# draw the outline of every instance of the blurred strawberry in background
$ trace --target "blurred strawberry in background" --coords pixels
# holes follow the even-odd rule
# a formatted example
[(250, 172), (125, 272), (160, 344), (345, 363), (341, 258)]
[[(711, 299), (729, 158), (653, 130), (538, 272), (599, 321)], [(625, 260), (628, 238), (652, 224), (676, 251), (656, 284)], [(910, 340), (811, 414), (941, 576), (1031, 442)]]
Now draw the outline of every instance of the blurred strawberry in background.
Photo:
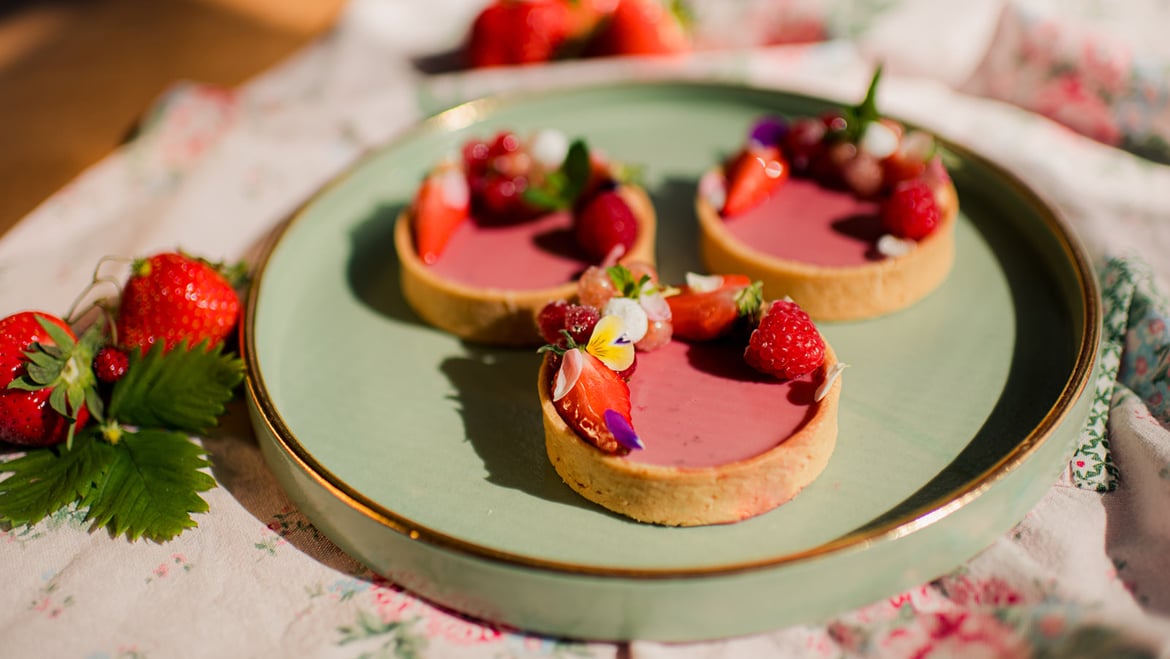
[(663, 55), (689, 52), (691, 44), (685, 21), (686, 10), (678, 0), (494, 0), (475, 17), (464, 50), (465, 64), (472, 68), (535, 64), (559, 59), (632, 55)]
[(684, 26), (683, 17), (685, 13), (680, 2), (663, 3), (656, 0), (618, 0), (613, 10), (604, 17), (586, 45), (584, 53), (588, 56), (663, 55), (688, 52), (691, 47), (689, 36)]

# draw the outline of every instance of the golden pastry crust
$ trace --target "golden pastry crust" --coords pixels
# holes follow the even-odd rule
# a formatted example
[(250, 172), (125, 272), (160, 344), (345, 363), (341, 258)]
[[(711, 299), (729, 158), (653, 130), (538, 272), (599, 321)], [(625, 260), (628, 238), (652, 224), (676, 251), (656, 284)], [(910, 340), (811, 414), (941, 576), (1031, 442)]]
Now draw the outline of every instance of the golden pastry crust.
[(772, 256), (745, 245), (729, 232), (717, 210), (700, 195), (695, 199), (700, 231), (700, 254), (707, 271), (715, 273), (740, 273), (762, 281), (769, 296), (789, 296), (815, 320), (833, 321), (856, 320), (884, 315), (910, 306), (937, 288), (947, 277), (953, 265), (955, 254), (954, 233), (959, 203), (953, 184), (949, 182), (936, 195), (940, 203), (941, 219), (939, 226), (909, 253), (858, 266), (840, 267), (816, 265)]
[[(396, 222), (394, 240), (399, 262), (401, 289), (408, 304), (426, 322), (470, 342), (501, 346), (531, 346), (543, 343), (537, 329), (536, 316), (542, 307), (552, 300), (574, 298), (576, 291), (576, 281), (548, 288), (524, 290), (473, 287), (439, 277), (419, 258), (413, 244), (410, 208), (401, 213)], [(624, 185), (617, 190), (630, 206), (638, 222), (637, 238), (621, 262), (643, 261), (654, 264), (655, 255), (656, 217), (652, 203), (644, 190), (638, 186)]]
[[(551, 463), (567, 485), (584, 497), (608, 509), (642, 522), (673, 526), (692, 526), (737, 522), (766, 512), (786, 503), (821, 474), (834, 450), (838, 431), (837, 417), (842, 380), (838, 376), (822, 399), (816, 403), (813, 415), (799, 430), (774, 448), (750, 459), (708, 468), (686, 468), (641, 464), (622, 457), (604, 453), (579, 437), (564, 421), (551, 400), (551, 381), (555, 374), (546, 355), (540, 371), (538, 383), (545, 433), (546, 450)], [(832, 349), (826, 343), (826, 359), (817, 374), (821, 383), (837, 361)]]

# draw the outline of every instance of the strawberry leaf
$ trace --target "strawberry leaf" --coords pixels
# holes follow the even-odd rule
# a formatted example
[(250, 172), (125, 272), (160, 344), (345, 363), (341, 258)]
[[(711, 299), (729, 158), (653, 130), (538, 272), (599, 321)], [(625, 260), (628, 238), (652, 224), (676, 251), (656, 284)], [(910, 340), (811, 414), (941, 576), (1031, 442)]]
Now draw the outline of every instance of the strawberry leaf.
[(134, 433), (124, 433), (118, 443), (110, 447), (112, 456), (105, 470), (105, 477), (83, 496), (82, 505), (89, 507), (87, 518), (97, 527), (106, 527), (113, 536), (124, 535), (131, 541), (143, 537), (158, 542), (169, 540), (197, 525), (190, 514), (206, 512), (210, 506), (197, 494), (215, 487), (215, 479), (200, 470), (209, 465), (202, 448), (190, 441), (183, 433), (158, 430), (145, 430)]
[(171, 429), (200, 435), (214, 427), (244, 375), (243, 363), (240, 358), (222, 353), (222, 345), (209, 350), (202, 344), (189, 350), (184, 343), (166, 353), (158, 343), (145, 354), (135, 350), (131, 355), (127, 373), (115, 384), (106, 412), (108, 417), (133, 426)]
[(0, 473), (11, 473), (9, 477), (0, 482), (0, 520), (16, 526), (33, 524), (85, 495), (101, 480), (107, 467), (114, 460), (114, 446), (95, 439), (96, 432), (84, 431), (76, 436), (71, 449), (60, 446), (49, 449), (32, 450), (23, 456), (0, 464)]

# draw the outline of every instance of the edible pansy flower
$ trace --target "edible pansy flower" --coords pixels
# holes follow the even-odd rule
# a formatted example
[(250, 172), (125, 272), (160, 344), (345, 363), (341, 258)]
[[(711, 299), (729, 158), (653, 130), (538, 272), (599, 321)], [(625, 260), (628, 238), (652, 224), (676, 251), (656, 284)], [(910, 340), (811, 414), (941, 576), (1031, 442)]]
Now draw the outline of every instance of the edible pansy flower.
[(618, 317), (622, 320), (626, 339), (631, 343), (636, 343), (644, 337), (649, 327), (649, 318), (640, 301), (625, 297), (613, 297), (607, 303), (602, 313)]
[(611, 370), (618, 372), (628, 369), (634, 363), (635, 351), (632, 342), (626, 337), (622, 320), (619, 316), (605, 315), (598, 321), (587, 343), (583, 346), (572, 346), (563, 353), (561, 363), (554, 380), (553, 401), (561, 400), (576, 385), (584, 366), (582, 352), (586, 352), (595, 357)]
[(614, 315), (604, 315), (597, 323), (584, 349), (596, 357), (613, 370), (619, 372), (626, 370), (631, 366), (635, 358), (635, 352), (633, 343), (626, 334), (625, 325), (621, 317)]
[(623, 446), (630, 449), (643, 449), (645, 446), (630, 423), (622, 414), (612, 409), (607, 409), (603, 414), (606, 425), (608, 429), (613, 435), (616, 440)]

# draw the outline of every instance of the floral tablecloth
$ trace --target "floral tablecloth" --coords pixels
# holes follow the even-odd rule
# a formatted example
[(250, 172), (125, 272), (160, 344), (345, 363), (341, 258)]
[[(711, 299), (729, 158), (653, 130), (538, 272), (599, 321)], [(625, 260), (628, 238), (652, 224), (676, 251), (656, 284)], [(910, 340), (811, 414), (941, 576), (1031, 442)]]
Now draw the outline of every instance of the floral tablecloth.
[(1170, 5), (1154, 0), (1107, 4), (1083, 0), (882, 1), (708, 0), (694, 5), (701, 53), (682, 59), (572, 62), (528, 69), (469, 73), (437, 69), (481, 3), (469, 0), (353, 0), (332, 32), (287, 62), (236, 90), (182, 82), (160, 99), (135, 139), (52, 197), (0, 241), (0, 312), (67, 309), (104, 254), (139, 255), (176, 247), (213, 258), (251, 258), (284, 217), (361, 155), (427, 114), (460, 100), (496, 91), (628, 78), (689, 77), (739, 81), (853, 101), (878, 60), (887, 65), (880, 106), (977, 150), (1022, 177), (1065, 216), (1089, 249), (1101, 280), (1106, 320), (1095, 406), (1067, 473), (1017, 526), (969, 562), (932, 582), (831, 619), (742, 638), (687, 644), (638, 641), (622, 644), (544, 638), (479, 622), (437, 608), (371, 573), (324, 538), (289, 502), (262, 459), (241, 404), (235, 405), (215, 433), (203, 439), (218, 487), (207, 494), (211, 512), (197, 516), (199, 527), (168, 543), (130, 542), (86, 529), (76, 511), (65, 511), (32, 527), (1, 531), (0, 655), (71, 657), (317, 656), (942, 657), (1170, 656), (1170, 305), (1160, 295), (1170, 269), (1170, 55)]

